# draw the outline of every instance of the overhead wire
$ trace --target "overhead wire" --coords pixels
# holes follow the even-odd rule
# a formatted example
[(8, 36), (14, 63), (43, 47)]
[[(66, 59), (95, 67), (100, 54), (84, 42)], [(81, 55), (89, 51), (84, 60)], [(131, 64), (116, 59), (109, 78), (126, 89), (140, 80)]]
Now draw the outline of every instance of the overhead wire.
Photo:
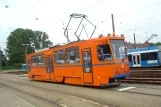
[[(77, 13), (79, 13), (85, 11), (96, 6), (97, 5), (98, 5), (108, 0), (103, 0), (101, 1), (96, 3), (84, 9), (83, 9)], [(54, 25), (56, 25), (63, 22), (64, 20), (68, 18), (68, 17), (65, 18), (55, 23)], [(48, 27), (47, 30), (49, 29)], [(52, 26), (53, 26), (53, 25), (52, 24)]]
[[(120, 17), (124, 15), (132, 13), (136, 11), (138, 11), (145, 8), (150, 7), (154, 5), (160, 4), (161, 2), (157, 2), (157, 3), (146, 6), (132, 11), (130, 12), (125, 13), (121, 15), (115, 17), (115, 18)], [(13, 28), (27, 15), (28, 15), (29, 12), (42, 0), (38, 0), (27, 12), (15, 25)], [(94, 7), (95, 6), (102, 3), (106, 1), (107, 0), (103, 0), (99, 2), (94, 4), (95, 5), (92, 5), (80, 11), (81, 12), (82, 12)], [(60, 23), (63, 22), (64, 18), (63, 20), (59, 21), (56, 23), (55, 24), (55, 25)], [(104, 21), (106, 21), (105, 19)]]
[(150, 19), (155, 18), (159, 16), (161, 16), (161, 14), (159, 15), (150, 17), (136, 21), (130, 22), (125, 24), (121, 24), (121, 26), (115, 26), (117, 27), (121, 27), (122, 25), (126, 25), (134, 23), (142, 22), (147, 20)]
[(127, 32), (137, 29), (137, 30), (140, 29), (147, 27), (149, 27), (155, 25), (161, 24), (161, 22), (159, 23), (151, 24), (146, 26), (140, 27), (133, 29), (123, 31), (123, 32)]
[(13, 28), (17, 26), (17, 24), (23, 20), (30, 12), (30, 11), (34, 9), (34, 7), (42, 0), (38, 0), (26, 13), (19, 19), (13, 27)]
[[(124, 13), (120, 15), (114, 17), (114, 19), (125, 15), (130, 14), (134, 12), (139, 11), (143, 9), (148, 8), (155, 5), (161, 4), (161, 2), (157, 2), (157, 3), (152, 4), (141, 8), (130, 11), (126, 13)], [(102, 21), (105, 22), (109, 20), (110, 20), (110, 16), (107, 20), (102, 20), (101, 23)]]
[[(26, 13), (17, 21), (13, 27), (12, 26), (10, 30), (9, 28), (9, 31), (5, 34), (7, 34), (13, 30), (14, 30), (18, 23), (19, 24), (29, 13), (41, 0), (38, 0)], [(11, 29), (12, 29), (12, 30), (11, 31)]]
[[(160, 4), (161, 2), (157, 2), (157, 3), (152, 4), (138, 9), (125, 13), (115, 17), (116, 18), (121, 17), (121, 16), (129, 14), (140, 10), (143, 9), (150, 7), (154, 5)], [(27, 15), (28, 15), (29, 12), (42, 0), (38, 0), (27, 12), (15, 25), (14, 27)], [(78, 12), (82, 12), (94, 7), (95, 6), (104, 2), (108, 0), (103, 0), (90, 6)], [(64, 21), (64, 19), (60, 21), (59, 21), (53, 25), (56, 25)], [(106, 21), (108, 20), (105, 20), (102, 22)]]
[[(157, 2), (157, 3), (152, 4), (138, 9), (125, 13), (115, 17), (116, 18), (129, 14), (134, 12), (139, 11), (146, 8), (156, 5), (161, 3), (161, 2)], [(14, 27), (25, 17), (29, 14), (29, 12), (42, 0), (38, 0), (32, 7), (33, 8), (30, 8), (24, 16), (16, 23)], [(107, 0), (103, 0), (99, 2), (94, 4), (94, 5), (88, 7), (80, 11), (81, 12), (82, 12), (94, 7), (95, 6), (104, 2), (105, 1)], [(64, 21), (64, 19), (60, 21), (56, 23), (55, 24), (55, 25), (60, 23)], [(104, 23), (106, 20), (103, 20)]]
[[(115, 19), (118, 19), (118, 17), (124, 16), (125, 15), (133, 13), (133, 12), (140, 11), (141, 10), (158, 4), (161, 4), (161, 2), (159, 2), (125, 13), (118, 16), (114, 17)], [(161, 15), (158, 15), (158, 16), (149, 17), (145, 19), (141, 19), (142, 20), (134, 21), (134, 22), (127, 23), (127, 24), (131, 24), (131, 23), (137, 23), (137, 22), (141, 22), (152, 18), (154, 18), (159, 16), (161, 16)], [(101, 21), (101, 23), (98, 23), (96, 25), (98, 25), (105, 22), (108, 21), (111, 19), (110, 17), (106, 20)], [(157, 25), (158, 23), (142, 27), (139, 28), (140, 29), (140, 28), (149, 27), (149, 26)], [(134, 30), (134, 29), (131, 29), (131, 30), (126, 30), (126, 32), (128, 31), (128, 32)], [(123, 24), (123, 25), (126, 25), (126, 24)], [(138, 28), (135, 28), (135, 29), (138, 29)], [(115, 26), (118, 27), (118, 26)], [(122, 23), (121, 23), (122, 24)], [(120, 26), (121, 27), (121, 26)]]
[[(156, 25), (161, 24), (161, 23), (154, 23), (156, 24), (151, 24), (147, 26), (139, 27), (134, 29), (126, 30), (122, 31), (125, 33), (126, 33), (130, 31), (135, 30), (135, 32), (141, 31), (139, 29), (145, 28), (148, 27), (154, 28), (158, 27), (159, 28), (158, 26), (151, 27), (154, 25)], [(138, 37), (144, 38), (147, 36), (140, 36)], [(127, 37), (134, 37), (132, 36), (124, 36)], [(160, 34), (158, 31), (157, 34)]]
[(161, 4), (161, 2), (157, 2), (157, 3), (152, 4), (138, 9), (125, 13), (115, 17), (116, 18), (129, 14), (133, 13), (134, 12), (139, 11), (146, 8), (156, 5)]
[(95, 6), (104, 2), (108, 0), (103, 0), (90, 6), (78, 12), (82, 12), (94, 7)]
[[(18, 23), (20, 23), (30, 12), (41, 0), (38, 0), (25, 14), (19, 19), (13, 27), (11, 27), (13, 31), (13, 28), (14, 30)], [(95, 6), (104, 2), (104, 1), (108, 1), (107, 0), (103, 0), (99, 2), (94, 4), (95, 5), (92, 5), (80, 11), (81, 12), (85, 11)], [(64, 21), (64, 18), (63, 20), (57, 22), (53, 25), (56, 25)], [(7, 34), (11, 31), (9, 31), (5, 34)], [(67, 19), (67, 18), (66, 17), (66, 19)], [(47, 27), (47, 29), (48, 29), (48, 28)]]

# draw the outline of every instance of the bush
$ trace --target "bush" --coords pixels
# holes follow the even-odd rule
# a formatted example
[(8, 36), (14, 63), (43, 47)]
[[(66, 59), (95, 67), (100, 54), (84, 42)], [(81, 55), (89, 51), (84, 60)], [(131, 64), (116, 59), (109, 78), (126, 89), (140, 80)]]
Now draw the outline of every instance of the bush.
[(3, 66), (2, 68), (3, 70), (16, 69), (21, 69), (22, 67), (22, 63), (16, 63), (11, 66)]
[(15, 68), (19, 68), (19, 70), (22, 66), (22, 63), (16, 63), (13, 65)]
[(13, 66), (4, 66), (3, 65), (2, 70), (15, 69), (15, 67)]

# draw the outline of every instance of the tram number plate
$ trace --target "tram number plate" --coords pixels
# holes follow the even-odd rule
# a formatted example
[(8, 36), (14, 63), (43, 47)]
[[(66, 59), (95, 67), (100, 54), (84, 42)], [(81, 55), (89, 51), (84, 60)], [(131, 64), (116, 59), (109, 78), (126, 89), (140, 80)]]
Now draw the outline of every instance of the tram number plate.
[(154, 63), (158, 63), (158, 61), (156, 60), (148, 60), (147, 63), (150, 64)]

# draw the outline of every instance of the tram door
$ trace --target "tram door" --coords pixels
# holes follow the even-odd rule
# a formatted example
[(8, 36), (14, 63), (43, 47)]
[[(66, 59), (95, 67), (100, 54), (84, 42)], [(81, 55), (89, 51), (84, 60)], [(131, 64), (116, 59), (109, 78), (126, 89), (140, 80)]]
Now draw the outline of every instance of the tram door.
[(83, 65), (84, 79), (84, 83), (86, 84), (93, 83), (93, 77), (92, 66), (92, 62), (91, 53), (90, 49), (83, 49), (82, 51)]
[(51, 80), (51, 74), (53, 71), (53, 61), (52, 56), (47, 56), (45, 60), (46, 61), (46, 65), (47, 79), (50, 80)]
[(132, 54), (132, 59), (133, 65), (134, 67), (138, 67), (141, 66), (141, 61), (140, 54), (134, 54), (133, 56)]

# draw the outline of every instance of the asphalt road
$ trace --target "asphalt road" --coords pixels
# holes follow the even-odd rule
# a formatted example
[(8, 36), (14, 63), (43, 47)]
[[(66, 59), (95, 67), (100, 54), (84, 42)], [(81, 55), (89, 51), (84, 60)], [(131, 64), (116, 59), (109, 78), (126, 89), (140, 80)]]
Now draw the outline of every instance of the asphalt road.
[[(54, 107), (52, 106), (59, 107), (57, 106), (64, 107), (113, 107), (111, 106), (118, 107), (161, 107), (161, 89), (144, 88), (130, 87), (126, 86), (114, 87), (100, 88), (92, 87), (76, 86), (72, 85), (60, 84), (48, 82), (41, 82), (29, 80), (28, 79), (26, 74), (19, 75), (7, 74), (0, 74), (0, 107), (35, 107)], [(9, 100), (4, 100), (4, 99), (8, 99)]]

